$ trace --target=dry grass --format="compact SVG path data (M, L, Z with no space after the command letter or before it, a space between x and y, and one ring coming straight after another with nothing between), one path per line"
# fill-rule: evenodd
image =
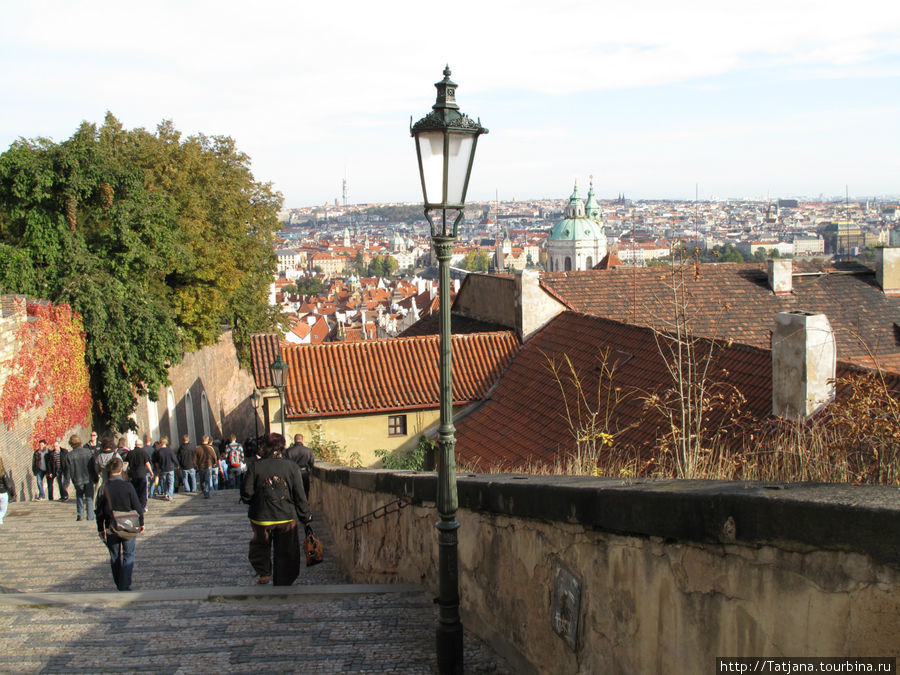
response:
M857 373L836 382L842 398L806 423L793 423L780 420L741 420L731 435L719 435L693 453L693 478L704 479L834 483L900 485L900 404L896 393L888 388L883 377L877 371ZM488 467L467 465L460 470L487 473L511 472L538 475L556 475L671 478L683 477L678 448L666 434L652 453L605 442L592 444L576 443L572 452L559 454L552 462L529 461Z

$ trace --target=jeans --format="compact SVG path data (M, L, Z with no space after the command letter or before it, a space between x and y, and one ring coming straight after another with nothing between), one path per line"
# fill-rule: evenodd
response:
M174 470L161 472L161 477L160 484L162 488L162 491L167 498L171 499L174 495Z
M68 489L69 481L65 473L61 473L56 476L57 486L58 484L59 492L60 499L68 499Z
M94 520L95 516L93 498L93 485L90 483L79 485L75 485L76 499L76 514L79 519L84 518L86 513L86 520Z
M2 525L7 510L8 504L8 492L0 493L0 525Z
M45 493L43 483L46 472L39 469L36 474L37 483L38 489L38 499L45 499ZM51 485L51 491L52 489L52 483Z
M197 484L196 469L182 469L183 477L183 487L185 492L197 492Z
M138 495L142 510L146 512L149 490L150 490L149 479L149 476L135 477L130 480Z
M110 561L113 578L118 591L124 591L130 590L135 556L136 539L123 540L113 534L108 534L106 544L110 554Z
M200 469L201 473L204 497L209 498L210 492L214 490L213 483L217 470L216 468L208 468L204 469Z

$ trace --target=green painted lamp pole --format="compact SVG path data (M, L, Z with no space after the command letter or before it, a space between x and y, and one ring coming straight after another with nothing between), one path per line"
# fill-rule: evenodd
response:
M455 446L452 406L452 370L449 265L457 235L457 227L463 216L465 199L478 138L488 130L460 112L455 100L456 84L450 80L451 70L446 66L443 80L436 83L437 99L430 113L411 126L411 134L414 138L424 198L424 214L430 225L434 248L439 267L440 337L440 423L438 437L439 452L437 506L440 518L436 525L439 541L439 622L436 639L437 661L439 673L463 673L463 629L459 614L459 599L457 537L458 523L456 519L458 504L456 479ZM448 225L448 211L456 211L452 224ZM433 218L432 211L439 212L437 221Z
M286 376L289 366L286 362L282 360L280 353L274 362L270 364L270 372L272 376L273 383L279 393L281 412L281 434L286 439L285 428L285 400L284 395L286 384Z
M253 410L255 431L254 440L258 440L259 436L258 429L258 411L260 404L261 396L257 390L254 390L250 397L251 402Z

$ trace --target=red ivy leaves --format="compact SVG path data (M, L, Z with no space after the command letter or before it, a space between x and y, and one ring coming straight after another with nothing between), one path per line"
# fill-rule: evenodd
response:
M49 441L61 439L67 431L89 421L91 402L88 373L84 358L85 350L85 337L80 316L72 312L68 306L29 302L26 309L29 319L21 324L16 335L20 348L10 364L11 372L0 394L0 419L11 429L19 415L46 405L43 416L38 418L34 424L32 443L43 437Z

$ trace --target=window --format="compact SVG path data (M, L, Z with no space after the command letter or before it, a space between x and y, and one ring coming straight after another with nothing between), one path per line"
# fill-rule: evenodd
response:
M407 434L406 415L399 415L395 416L389 416L388 421L388 428L389 436L404 436Z

